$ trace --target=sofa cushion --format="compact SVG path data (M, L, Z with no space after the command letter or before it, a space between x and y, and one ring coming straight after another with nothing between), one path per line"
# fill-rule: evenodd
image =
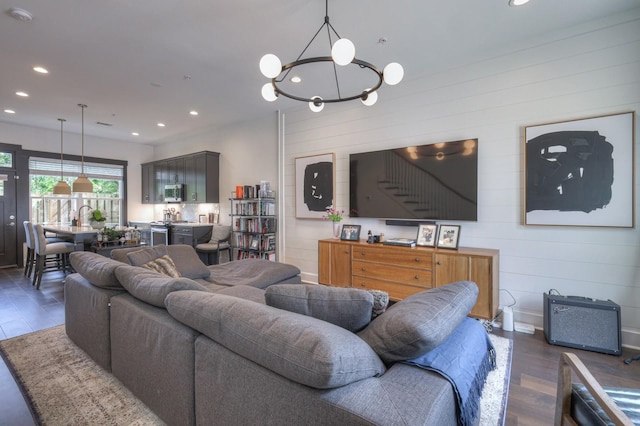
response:
M211 272L207 267L200 259L196 251L192 246L183 244L167 245L167 254L171 257L182 276L194 279L205 279L209 277Z
M210 276L206 280L213 284L224 285L248 285L259 288L265 288L271 285L299 276L300 269L292 265L260 259L245 259L217 265L211 265L207 267L210 272Z
M75 271L79 273L92 284L97 287L108 289L122 289L123 287L118 280L115 274L115 270L123 264L96 253L85 251L75 251L70 254L70 262Z
M165 255L146 263L141 265L141 267L163 274L171 277L178 278L182 276L176 267L173 261L168 255Z
M475 283L467 281L461 281L414 294L391 306L386 312L375 319L364 329L357 334L372 347L382 360L388 363L396 361L412 359L425 354L442 343L468 314L475 304L479 290Z
M181 244L169 246L162 245L125 252L130 264L134 266L140 266L165 255L168 255L174 263L177 269L183 277L194 279L209 277L210 272L206 265L200 260L194 248L188 245Z
M295 382L316 388L325 389L343 386L353 382L383 374L386 367L372 349L356 335L344 329L323 321L250 301L220 294L181 291L170 294L166 300L167 310L174 318L195 329L232 351Z
M116 275L124 287L133 297L157 307L164 308L166 296L174 291L183 290L192 290L200 292L209 292L206 288L188 278L175 278L140 267L126 265L122 265L116 269Z
M361 330L371 321L374 298L372 294L366 291L352 288L331 287L320 285L300 285L278 284L268 287L265 291L265 300L267 305L320 319L354 332Z

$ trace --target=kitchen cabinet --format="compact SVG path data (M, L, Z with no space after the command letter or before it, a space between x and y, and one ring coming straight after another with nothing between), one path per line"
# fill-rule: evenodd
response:
M196 153L160 160L154 162L142 164L142 203L146 204L159 203L164 203L164 191L165 185L180 183L184 184L183 203L219 203L219 153L205 151Z
M172 225L170 231L170 244L186 244L195 247L198 243L208 242L211 236L212 229L212 225L208 224L198 225L192 224L186 225Z
M318 283L327 285L387 291L391 300L398 301L418 292L457 281L466 280L475 282L479 289L477 301L469 314L474 317L491 320L497 315L499 285L498 281L499 265L499 250L461 247L457 250L451 250L422 247L405 247L327 239L318 242Z
M156 197L155 179L154 170L154 163L147 163L142 165L142 200L141 200L143 204L153 204L157 202Z
M185 170L184 166L185 162L183 157L168 159L167 161L166 180L165 185L178 184L183 184L185 180Z
M219 203L219 154L206 151L200 153L192 154L184 157L185 197L183 201L193 203Z

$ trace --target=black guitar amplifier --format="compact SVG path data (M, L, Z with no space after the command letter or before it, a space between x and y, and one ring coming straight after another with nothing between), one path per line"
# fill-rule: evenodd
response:
M544 293L544 334L547 341L551 344L617 355L621 355L621 315L620 306L611 301L598 300L584 297L555 295Z

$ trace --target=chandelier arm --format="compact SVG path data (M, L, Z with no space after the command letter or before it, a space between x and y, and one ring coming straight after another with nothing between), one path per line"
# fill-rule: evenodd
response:
M332 60L332 64L334 71L334 75L336 83L336 87L339 100L340 98L341 100L341 93L340 89L338 76L337 71L337 69L335 61Z
M299 55L296 59L296 61L298 61L310 46L327 23L323 21L323 23L320 27L316 32L312 38ZM280 79L276 80L277 82L281 82L285 80L290 72L290 68ZM281 73L286 70L283 66Z
M352 63L362 68L366 68L376 73L378 77L378 81L376 85L366 92L367 95L374 92L381 87L383 80L383 75L382 71L372 64L368 62L354 58ZM333 62L331 56L325 56L323 57L313 57L295 61L283 66L283 71L289 71L297 66L313 63L322 62ZM272 83L274 91L277 95L282 95L288 98L304 102L313 102L313 99L299 96L288 93L280 89L276 84L280 82L273 78ZM364 92L354 95L342 98L342 97L327 99L323 99L321 103L334 103L359 99L362 99Z

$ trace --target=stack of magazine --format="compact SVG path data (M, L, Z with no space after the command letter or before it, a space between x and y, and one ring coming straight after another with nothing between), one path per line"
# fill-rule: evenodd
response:
M383 244L388 245L402 246L409 247L415 247L416 245L416 241L415 239L403 238L392 238L384 240Z

